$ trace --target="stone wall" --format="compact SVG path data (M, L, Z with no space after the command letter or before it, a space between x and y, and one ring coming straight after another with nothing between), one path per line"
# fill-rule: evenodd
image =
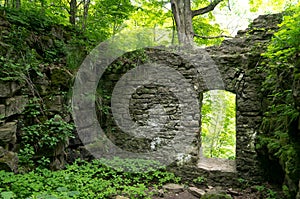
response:
M0 81L0 161L0 169L16 172L18 171L18 159L17 152L22 148L22 138L24 135L22 128L30 125L41 123L41 121L51 118L57 114L65 116L64 121L71 121L70 115L66 110L68 102L65 97L65 93L69 88L66 87L66 83L68 74L62 69L53 65L52 68L47 67L41 68L43 76L37 76L33 74L27 77L25 83L22 79L15 81ZM32 146L37 150L35 159L44 156L50 158L52 168L62 168L65 163L65 155L64 148L60 145L53 151L39 150L37 146ZM32 117L33 111L43 112ZM35 110L32 105L41 107L41 110ZM65 77L59 81L55 81L55 78L60 78ZM34 98L36 101L32 102Z
M281 22L281 14L272 15L260 16L245 31L239 31L236 37L232 39L227 39L219 46L210 47L203 49L199 48L188 51L175 48L152 48L144 50L143 55L146 59L142 61L131 55L125 55L114 62L111 69L105 73L99 84L102 90L108 91L99 99L102 105L111 107L110 97L114 88L122 76L136 65L150 64L169 67L179 72L188 82L197 95L201 107L201 96L204 91L219 89L229 91L236 94L236 159L232 161L228 160L208 159L201 154L201 132L194 129L201 126L201 117L196 112L200 114L200 110L195 111L183 123L194 123L194 128L191 132L187 132L179 139L184 140L189 139L190 149L186 155L191 161L183 166L172 167L171 169L188 180L200 175L207 177L211 183L220 185L233 184L239 184L238 179L245 179L253 182L260 181L263 175L255 148L255 142L256 136L259 132L259 127L262 121L263 97L260 92L260 87L265 77L257 67L262 60L260 55L265 49L273 34L278 28L277 24ZM170 92L170 88L157 83L156 84L145 81L139 86L126 84L137 88L130 96L129 112L132 120L145 128L139 132L139 139L125 132L116 125L109 107L106 113L100 111L99 118L107 136L121 149L136 153L153 152L157 150L163 145L170 147L170 155L172 150L177 150L172 141L180 128L180 117L182 113L180 109L180 104L174 93ZM151 124L152 113L162 120L153 120L163 125L162 129L157 130L155 136L146 136L154 128ZM128 114L122 105L119 105L117 109L124 110L117 112L122 115ZM166 154L156 154L157 159L163 159ZM120 63L124 63L126 59L125 67L120 68ZM182 151L177 151L176 155L180 157ZM159 68L153 74L159 75ZM207 164L217 165L210 168ZM166 79L175 79L166 75ZM122 98L122 92L116 94ZM153 110L158 104L162 106ZM131 56L131 61L125 58ZM104 96L109 96L107 101ZM121 104L126 102L121 100Z
M262 121L262 116L264 108L263 102L264 97L260 91L261 85L265 78L265 74L258 68L259 63L263 61L261 55L265 50L272 36L278 29L277 24L281 22L281 14L270 15L260 16L252 22L249 28L244 31L239 31L236 37L232 39L224 41L220 47L211 47L206 49L219 67L225 86L225 90L232 92L236 94L236 167L239 177L246 179L258 179L262 176L262 171L259 166L260 166L255 149L255 142L256 136L259 132L259 128Z
M99 84L99 89L103 91L96 99L96 104L98 108L98 119L108 138L121 149L135 153L153 152L157 158L163 160L170 152L178 162L184 159L189 163L182 166L170 167L170 169L187 179L192 179L200 175L206 177L212 184L229 185L239 184L238 177L257 182L262 176L257 154L254 147L256 135L262 118L263 98L259 91L265 74L260 74L257 65L261 60L260 53L264 51L274 32L278 29L277 25L281 19L281 15L261 16L254 21L249 28L244 31L239 31L235 38L226 40L219 46L210 47L203 49L199 48L188 51L176 48L150 48L136 54L127 54L115 61L105 73ZM201 122L201 95L206 91L216 89L226 90L236 94L237 106L236 115L237 122L236 133L236 161L215 161L214 164L225 164L230 168L211 170L200 166L207 160L201 156L201 134L200 130ZM0 162L1 169L17 171L17 144L22 138L20 121L25 117L24 109L29 100L34 97L34 91L15 82L0 82ZM163 75L164 66L179 72L170 77L167 72L165 78L176 79L173 83L162 82L154 84L155 78L145 82L131 93L125 93L131 97L129 101L129 115L123 108L124 101L115 104L120 114L130 118L144 128L140 129L138 138L123 131L116 124L110 109L111 105L110 98L114 88L122 76L137 65L148 64L155 64L159 67L150 71L157 76ZM65 99L62 93L68 91L67 85L70 75L60 67L47 67L42 70L44 75L34 80L34 85L47 107L49 117L64 110L65 105L69 105L69 101ZM70 140L67 157L70 162L77 157L92 158L82 145L78 138ZM58 158L60 162L57 168L63 165L61 158L65 156L63 149L58 153L49 154L54 163ZM158 153L161 146L165 146L166 152L162 154ZM70 121L69 115L65 114L65 120ZM182 84L188 84L180 91ZM196 103L193 94L197 97ZM184 153L176 148L183 149ZM124 94L122 90L118 95ZM152 132L156 127L158 131ZM182 144L176 145L180 140ZM180 77L184 77L185 81L183 81ZM148 132L153 133L149 137ZM199 109L194 108L199 105Z
M19 95L18 92L20 90L21 86L15 82L0 82L0 91L1 89L0 98L0 117L1 121L0 126L0 169L8 171L12 171L16 172L17 170L18 157L14 150L16 146L17 138L17 115L21 114L28 100L27 96Z

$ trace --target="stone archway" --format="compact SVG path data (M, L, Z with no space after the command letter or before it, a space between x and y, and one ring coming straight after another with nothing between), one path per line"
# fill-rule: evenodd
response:
M250 28L245 31L239 31L238 35L233 39L224 41L221 46L208 47L204 49L198 48L188 51L183 49L169 48L153 48L145 49L143 52L149 62L164 65L174 69L184 76L192 86L191 88L200 96L204 92L217 89L229 91L236 94L236 157L235 161L219 162L214 162L211 164L227 164L227 169L210 169L199 166L199 153L201 144L200 131L195 129L194 119L200 124L200 118L197 113L192 118L192 123L187 118L186 123L194 128L193 130L186 133L182 138L185 136L192 140L191 145L192 151L188 154L192 164L186 165L181 169L178 166L175 171L188 178L192 178L196 173L208 176L214 180L213 184L224 183L224 180L216 180L216 177L224 176L228 179L240 177L245 179L254 180L260 179L262 175L260 169L255 148L255 140L262 118L262 107L263 97L259 90L265 75L260 72L257 66L261 59L260 53L264 51L268 43L280 20L280 15L268 15L259 18L253 22ZM122 133L120 129L115 128L116 124L112 122L112 118L110 116L104 119L103 125L113 131L108 132L108 137L125 150L136 152L154 150L155 146L160 144L161 137L164 137L164 142L171 145L172 135L167 131L160 137L142 141ZM135 101L131 107L132 117L142 123L147 121L147 111L150 106L146 104L156 104L153 93L169 93L169 90L158 86L148 84L136 91L132 96ZM109 72L103 77L103 85L107 85L106 90L112 91L116 82L131 67L121 67L116 75ZM169 104L176 104L174 100L166 98L164 107L169 109L168 117L173 118L171 129L176 130L177 107ZM128 60L123 57L115 62L122 62L122 60ZM141 102L146 102L145 107Z

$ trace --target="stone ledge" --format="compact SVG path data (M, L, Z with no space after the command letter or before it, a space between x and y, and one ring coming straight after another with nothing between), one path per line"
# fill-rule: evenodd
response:
M199 169L200 168L209 171L217 171L226 172L230 172L234 173L237 172L236 169L236 164L235 160L222 159L218 158L209 158L201 157L199 160L197 165Z

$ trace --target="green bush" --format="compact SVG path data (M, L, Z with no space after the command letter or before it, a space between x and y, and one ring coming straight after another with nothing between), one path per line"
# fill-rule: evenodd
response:
M32 169L35 165L34 163L36 159L35 157L38 152L44 150L42 151L48 150L53 151L58 144L65 143L68 138L72 137L73 133L74 125L66 122L59 115L55 115L53 118L45 120L44 122L35 124L22 128L22 133L21 137L23 142L21 142L22 146L18 154L20 164L24 166ZM47 167L51 161L47 157L43 156L37 160L37 166Z

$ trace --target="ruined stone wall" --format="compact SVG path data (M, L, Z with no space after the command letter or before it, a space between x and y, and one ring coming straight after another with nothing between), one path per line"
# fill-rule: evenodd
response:
M25 83L22 79L14 81L0 81L0 169L2 170L18 172L18 158L17 153L21 148L22 137L24 136L22 129L24 127L35 124L39 124L46 119L51 118L56 114L63 116L65 121L70 121L71 119L70 115L67 111L68 102L65 97L66 85L68 75L64 70L54 66L51 69L47 67L41 69L43 76L27 76ZM40 156L48 157L52 163L56 162L56 165L50 164L55 168L62 168L65 162L64 159L65 156L64 147L59 146L54 150L39 150L36 155L36 159ZM43 112L32 118L34 111ZM40 106L40 108L33 108L36 106ZM36 149L38 146L32 146ZM62 80L56 80L60 78Z
M184 159L190 164L169 168L187 179L192 179L200 175L205 177L213 184L229 185L238 184L238 178L246 179L255 181L260 179L262 175L254 146L256 136L262 117L263 96L259 92L264 76L256 66L261 60L260 53L263 52L272 35L278 29L277 25L281 19L281 15L268 15L257 18L246 31L239 31L235 38L226 40L219 46L209 47L204 49L198 48L189 51L177 48L155 48L147 49L128 59L129 54L124 55L113 63L110 69L106 71L99 83L100 96L96 96L96 106L98 110L98 119L108 138L121 149L135 153L153 152L157 158L163 160L169 153L173 155L170 159L177 159L179 163ZM236 160L227 162L217 162L213 164L228 164L230 170L210 170L200 166L206 160L201 157L200 149L201 145L201 95L206 91L215 89L226 90L236 94L237 119L236 136ZM1 117L0 130L0 161L10 170L16 170L17 157L15 153L17 149L17 137L21 138L20 130L22 126L20 122L24 116L24 107L33 96L32 91L15 82L0 82L0 113ZM151 69L153 79L149 80L138 86L140 80L129 86L134 87L139 86L131 93L124 93L130 97L129 104L129 113L122 107L128 101L121 101L115 104L119 114L123 112L126 119L129 115L132 120L142 126L138 132L139 137L126 133L117 126L111 111L111 96L114 88L122 77L137 65L155 64L160 67ZM45 102L50 114L60 113L69 102L61 95L61 91L67 91L66 85L67 73L57 67L43 72L45 76L35 81L35 85ZM71 161L78 157L87 157L82 146L81 141L77 139L71 139L67 157ZM166 82L157 82L155 76L163 75L164 66L178 72L170 76L165 72L165 79L176 79L166 86ZM122 99L127 99L120 90L117 94ZM160 154L159 149L164 146L166 151ZM192 96L187 97L191 93L195 93L196 102ZM183 90L178 86L186 85ZM198 102L199 110L195 109ZM12 162L5 161L8 159L12 160Z
M167 49L161 48L145 49L144 54L146 63L132 63L132 65L141 65L147 63L167 66L179 72L188 82L197 95L201 109L201 96L204 91L219 89L229 91L236 94L236 160L226 160L208 159L203 157L200 150L201 144L200 128L201 124L201 117L194 113L182 123L194 123L194 128L199 127L198 131L184 132L181 140L190 139L190 150L187 155L190 164L183 166L176 167L172 170L189 179L202 175L211 181L210 183L223 185L230 184L239 184L238 178L256 182L262 178L262 172L255 148L255 141L262 119L263 97L260 91L260 87L265 77L261 70L257 67L262 60L260 54L264 52L273 34L278 28L277 24L281 22L281 14L273 15L261 16L252 23L249 28L243 31L239 31L236 37L232 39L227 39L219 46L208 47L204 49L198 48L188 51L184 49L171 48ZM179 132L181 111L179 102L175 95L170 93L170 88L162 86L158 83L150 83L146 81L131 94L129 110L132 120L145 127L144 131L139 131L139 138L127 134L117 126L111 113L101 114L101 125L105 130L107 135L118 146L124 150L136 153L151 152L158 150L163 145L169 146L170 150L177 150L172 146L175 133ZM99 84L102 89L112 91L105 94L109 97L120 78L129 70L112 70L104 75ZM156 130L160 132L151 137L146 135L154 128L151 124L153 109L159 103L162 107L154 110L154 114L162 120L153 120L164 125L162 129ZM102 103L111 108L110 100L103 100ZM165 158L165 153L157 154L157 159ZM180 161L180 157L182 151L177 151L177 160ZM211 164L218 165L211 168L205 164ZM114 63L121 63L125 56ZM165 78L174 79L172 75ZM120 112L126 115L125 109ZM159 74L158 68L154 74ZM109 86L106 82L112 82ZM120 104L119 109L124 108Z
M263 61L261 55L265 50L272 36L278 29L277 24L281 22L281 15L277 14L271 15L261 16L254 20L252 24L245 31L239 31L236 37L232 39L224 41L220 47L211 47L206 49L219 67L225 86L225 90L232 92L236 94L236 167L238 176L245 179L261 179L262 173L255 148L256 135L259 133L259 128L262 121L264 95L263 97L260 89L266 75L258 68L259 63Z
M17 167L18 159L17 154L13 152L16 144L17 138L17 121L14 116L21 113L24 109L25 105L28 100L26 96L16 94L20 87L21 86L14 82L0 82L0 89L1 90L0 97L1 101L0 108L0 117L1 121L0 132L0 169L11 171L17 171ZM8 119L13 117L14 119Z

